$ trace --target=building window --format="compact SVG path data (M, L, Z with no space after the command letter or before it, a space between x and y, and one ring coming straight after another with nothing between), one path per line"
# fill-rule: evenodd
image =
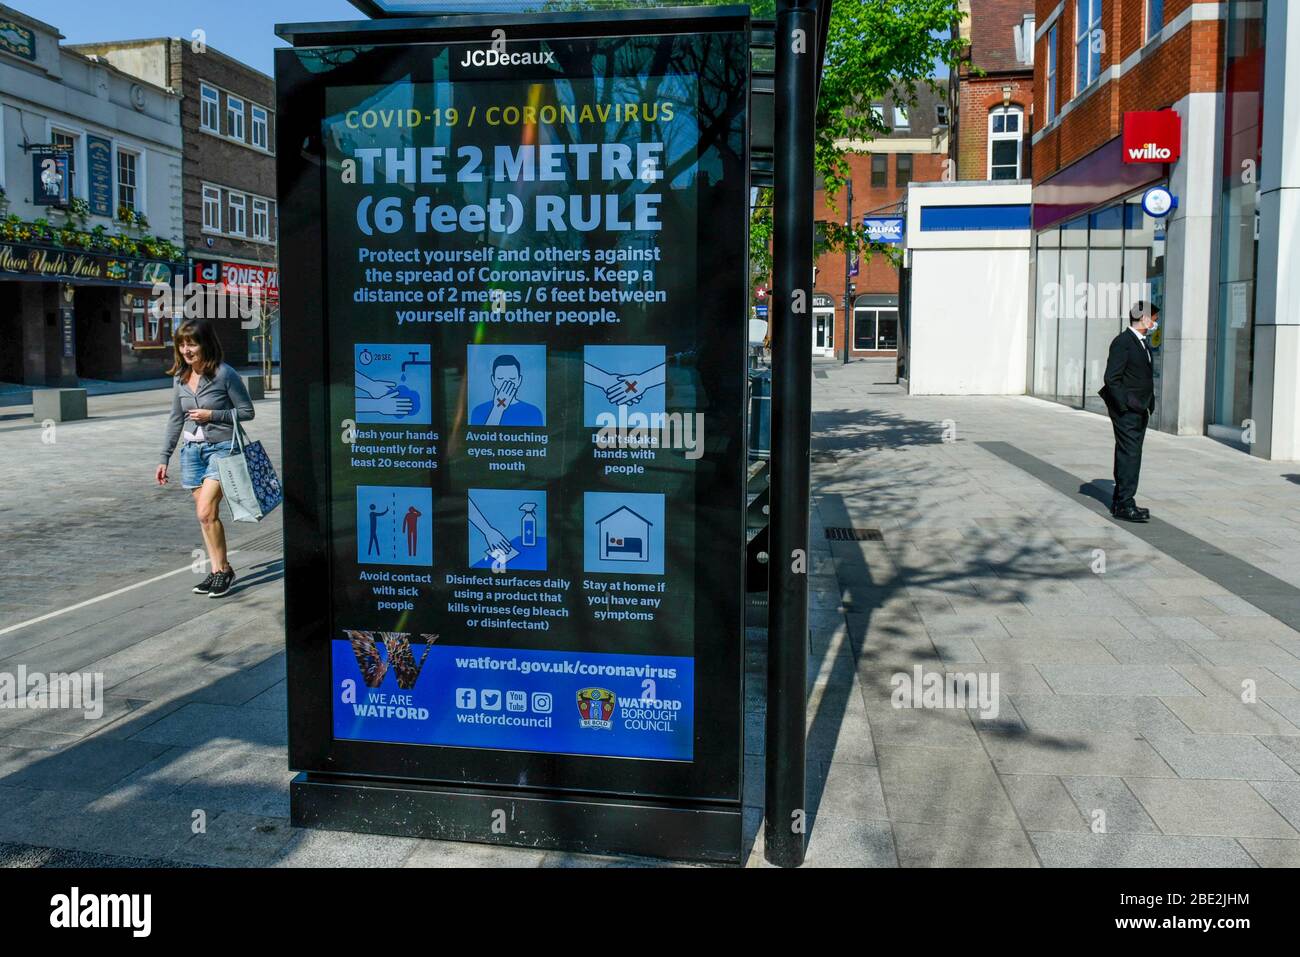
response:
M202 190L203 213L202 228L204 232L221 232L221 218L220 205L221 197L219 188L204 185Z
M1022 140L1021 129L1022 110L1018 107L999 107L990 112L989 123L988 179L993 180L1014 180L1020 178Z
M254 104L251 108L251 125L252 145L264 150L268 149L268 110Z
M897 129L903 129L905 130L910 128L910 122L907 107L900 105L894 105L894 127Z
M51 144L69 147L67 151L68 167L68 197L75 197L79 195L76 187L77 181L76 171L77 167L77 157L79 136L76 134L52 129L51 136Z
M1164 0L1146 0L1146 25L1145 37L1148 42L1163 30L1164 13Z
M241 236L246 235L246 198L244 194L231 192L229 196L228 205L228 227L227 232L232 235Z
M244 127L244 118L245 112L244 101L238 98L227 95L227 136L241 141L245 140Z
M267 199L253 198L252 203L252 238L260 240L269 240L269 207Z
M1104 43L1104 35L1101 28L1102 16L1102 0L1076 0L1076 73L1075 92L1081 92L1100 76L1101 51Z
M872 104L871 109L879 125L883 127L885 124L885 112L884 105L879 103Z
M200 90L200 104L201 108L200 123L201 129L215 133L220 133L219 118L219 94L216 88L202 84Z
M895 165L895 183L897 187L905 188L912 179L913 165L913 154L901 153L896 156Z
M887 156L884 154L873 154L871 158L871 188L883 188L887 187Z
M1027 14L1022 17L1022 21L1019 27L1014 29L1017 61L1027 66L1033 66L1035 58L1036 15L1032 14Z
M885 350L896 350L898 346L898 311L896 307L856 306L854 312L853 350L858 351Z
M117 206L118 210L140 211L138 169L139 155L130 151L119 149L117 153L117 185L118 197Z
M941 103L936 105L936 117L938 125L943 126L947 126L949 122L948 115L948 108L946 104Z
M1057 26L1052 26L1048 33L1047 43L1046 98L1046 119L1049 123L1057 116L1057 60L1058 56L1057 41Z

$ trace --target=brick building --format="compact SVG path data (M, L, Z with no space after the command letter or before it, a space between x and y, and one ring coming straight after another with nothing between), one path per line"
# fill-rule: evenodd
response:
M963 180L1003 180L1028 179L1031 175L1031 155L1028 138L1034 107L1034 44L1036 14L1034 0L963 0L962 7L968 16L960 22L957 30L968 46L950 87L949 110L951 116L950 145L955 179Z
M887 96L872 106L892 128L891 133L868 142L846 141L852 188L845 188L836 197L834 211L821 190L815 198L816 221L847 221L851 212L854 222L861 223L864 216L901 215L909 181L936 181L943 177L948 156L947 97L945 83L938 94L924 87L917 90L917 102L911 106ZM849 277L853 302L849 357L893 356L898 351L900 271L882 254L861 257L855 274ZM846 256L837 251L818 257L813 308L813 350L815 355L842 355L846 332L845 289Z
M1157 405L1152 427L1179 434L1209 434L1270 458L1300 458L1300 333L1292 231L1300 201L1300 154L1295 147L1300 100L1300 23L1293 3L1183 0L1037 0L1033 128L1034 320L1031 324L1031 392L1097 412L1108 343L1125 325L1131 301L1153 300L1163 311L1156 353ZM1155 186L1169 190L1177 204L1166 213L1143 200ZM1163 129L1171 109L1178 116L1164 140L1151 130ZM1141 142L1124 144L1126 125Z
M184 236L193 280L200 283L225 283L227 288L243 291L256 288L266 299L272 355L278 358L278 280L277 257L278 219L275 195L275 141L274 82L270 77L208 46L197 50L191 41L173 37L79 45L76 49L86 55L100 57L117 68L179 93L183 142L182 184ZM218 319L216 325L228 361L239 366L261 358L261 329L237 318Z

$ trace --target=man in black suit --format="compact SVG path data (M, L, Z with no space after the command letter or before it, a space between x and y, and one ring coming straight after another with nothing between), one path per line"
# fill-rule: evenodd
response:
M1111 342L1101 396L1106 403L1112 423L1115 438L1114 479L1115 483L1111 509L1113 516L1127 521L1144 522L1149 520L1149 510L1137 506L1135 500L1140 473L1143 441L1149 418L1155 407L1153 365L1148 337L1158 326L1159 311L1153 304L1139 301L1131 308L1129 327Z

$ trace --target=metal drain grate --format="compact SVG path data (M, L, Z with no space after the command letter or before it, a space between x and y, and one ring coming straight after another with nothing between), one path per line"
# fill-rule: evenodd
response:
M845 527L825 527L825 538L834 541L883 541L883 535L879 529L871 528Z
M244 552L256 551L279 552L283 549L283 534L280 529L248 540L232 543L232 547Z

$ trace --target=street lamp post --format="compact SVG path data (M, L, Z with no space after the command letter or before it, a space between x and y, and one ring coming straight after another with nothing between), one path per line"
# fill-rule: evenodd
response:
M856 243L846 246L845 256L844 309L843 344L843 364L849 364L849 348L851 317L852 313L851 270L853 257L856 252ZM853 225L853 184L851 171L847 184L847 210L846 225L851 232Z
M770 526L768 689L765 773L765 856L777 866L797 866L804 861L806 822L806 729L808 638L808 561L811 395L811 263L813 259L813 146L818 64L818 0L779 0L776 13L773 288L771 300L773 385L770 493L773 504Z

